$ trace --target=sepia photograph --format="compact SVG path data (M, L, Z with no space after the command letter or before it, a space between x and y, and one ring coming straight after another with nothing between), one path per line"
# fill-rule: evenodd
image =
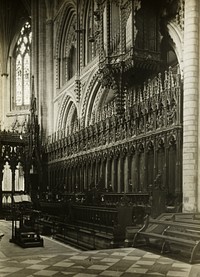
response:
M200 87L200 0L0 0L0 277L24 277L45 276L94 277L98 276L127 277L200 277Z

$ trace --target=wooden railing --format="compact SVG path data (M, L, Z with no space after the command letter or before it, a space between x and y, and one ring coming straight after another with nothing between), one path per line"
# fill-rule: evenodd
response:
M90 192L66 193L54 195L50 194L47 192L41 196L38 195L38 200L40 204L44 207L53 206L51 205L62 206L64 202L65 203L71 202L73 203L85 205L99 206L104 207L116 207L120 202L125 201L135 206L138 205L148 205L149 203L149 194L147 193L122 193L106 192L98 191L94 193L94 196L92 192ZM88 199L88 194L90 195L92 199Z
M118 213L117 209L111 208L107 208L88 206L76 205L72 205L71 208L70 222L76 225L78 225L82 227L86 227L89 229L95 229L99 231L103 231L107 233L113 233L114 228L118 225Z
M116 204L117 204L123 201L123 200L128 202L129 203L133 203L131 204L135 206L144 205L148 205L149 201L149 194L147 193L125 193L127 194L119 193L105 193L107 194L102 194L101 199L104 205L108 207L109 206L116 206Z
M82 202L83 194L71 195L64 195L68 200L61 202L52 202L48 201L40 203L41 212L39 218L36 220L37 226L42 234L51 234L56 238L79 247L91 249L106 247L106 248L120 246L124 244L126 226L141 226L143 223L143 218L149 211L148 194L132 194L128 195L111 193L103 194L104 200L100 206L90 205L86 202Z

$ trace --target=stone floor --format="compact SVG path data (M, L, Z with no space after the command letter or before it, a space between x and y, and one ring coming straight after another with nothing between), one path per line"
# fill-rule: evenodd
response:
M108 250L92 251L81 251L58 242L50 238L44 237L44 247L30 248L24 249L14 244L9 242L11 235L11 222L0 220L0 234L2 231L5 235L0 243L0 277L6 276L13 277L52 276L56 277L67 276L83 277L108 276L116 277L120 276L127 277L152 276L156 277L160 276L183 277L200 277L200 264L191 265L187 263L182 262L152 253L137 249L131 248L125 248Z

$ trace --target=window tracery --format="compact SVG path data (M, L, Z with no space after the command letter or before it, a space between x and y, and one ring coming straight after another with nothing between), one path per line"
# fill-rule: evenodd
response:
M86 24L86 44L87 42L86 49L86 54L85 52L86 59L86 63L88 63L95 57L97 53L98 35L98 23L96 15L97 13L97 6L96 2L92 1L90 1L88 6L88 10L86 13L86 20L85 18Z
M68 81L75 76L76 72L77 56L77 46L76 27L76 19L74 14L72 14L71 17L71 22L70 26L66 27L66 28L63 32L62 44L61 53L61 73L60 71L61 77L60 75L61 81L61 85L63 85Z
M14 56L15 56L15 64L14 69L15 73L14 76L15 82L14 93L15 91L14 100L14 108L23 108L27 109L30 104L30 100L31 78L31 63L30 59L31 51L31 43L32 37L31 26L29 22L26 22L24 26L22 27L18 40L16 44Z

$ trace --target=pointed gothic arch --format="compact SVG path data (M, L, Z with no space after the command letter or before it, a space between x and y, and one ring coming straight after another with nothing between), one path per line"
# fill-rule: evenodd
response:
M174 22L170 22L167 26L168 31L173 43L171 43L171 45L176 55L178 62L178 63L180 67L180 72L184 71L183 70L183 32L178 25L173 23Z
M68 134L78 130L79 120L78 112L78 108L76 104L76 102L72 94L67 94L64 99L59 113L58 121L57 126L57 130L63 130Z
M60 14L60 22L59 24L57 36L55 41L56 53L56 87L59 88L63 86L68 80L74 76L75 72L74 70L70 69L70 59L74 58L76 51L75 46L76 48L76 35L75 31L76 25L76 12L75 5L71 2L64 5L62 14ZM75 51L75 52L72 53L72 47Z
M11 81L11 89L12 93L11 98L12 99L11 104L11 110L26 110L30 107L31 85L31 50L32 38L31 23L30 18L26 18L26 19L21 26L21 28L15 36L12 43L10 51L10 55L11 77L10 75Z

